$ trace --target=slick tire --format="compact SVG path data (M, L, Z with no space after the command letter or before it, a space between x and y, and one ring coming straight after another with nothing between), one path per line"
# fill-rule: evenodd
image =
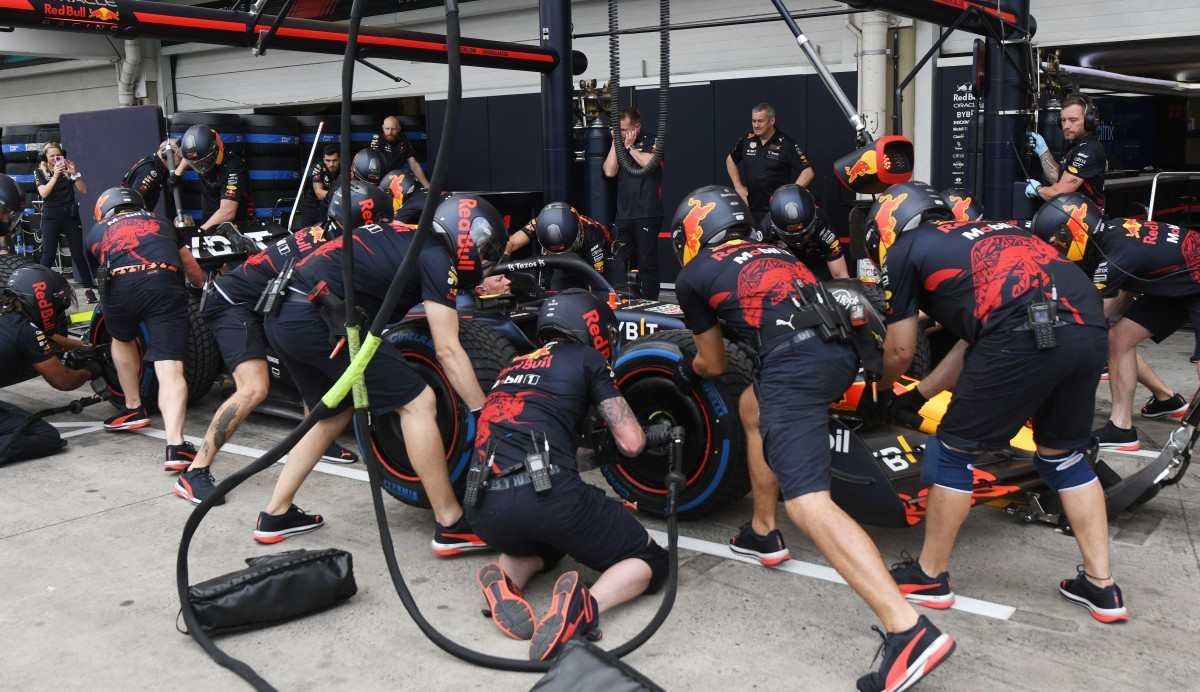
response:
M431 335L425 322L412 322L400 326L385 335L385 340L400 350L405 359L433 390L437 403L437 423L445 452L449 479L457 495L461 497L475 437L474 422L466 406L454 390L438 360ZM396 415L376 415L368 435L372 448L361 452L370 455L381 465L384 489L395 498L408 505L428 508L430 504L405 447L399 419ZM504 336L474 321L463 319L459 326L459 339L471 362L477 379L486 394L502 368L516 355L515 349Z
M632 344L615 360L614 371L618 387L641 423L645 425L662 422L684 426L686 433L683 455L683 473L687 481L678 500L678 511L681 518L696 518L721 509L743 498L750 488L746 459L745 438L738 415L738 397L753 380L752 357L740 347L727 342L728 372L719 380L711 380L689 391L681 391L674 383L672 373L682 354L694 355L694 342L690 333L683 330L665 330ZM607 482L619 496L647 514L663 517L667 512L667 492L665 482L668 460L665 450L646 451L634 459L625 458L610 447L598 451L596 459Z

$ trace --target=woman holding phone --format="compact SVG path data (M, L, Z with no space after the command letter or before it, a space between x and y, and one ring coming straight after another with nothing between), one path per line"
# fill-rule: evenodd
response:
M48 267L54 267L61 234L65 233L69 246L76 281L87 289L85 293L88 302L95 303L96 299L92 268L84 251L76 192L87 193L87 187L82 172L78 171L74 163L66 158L65 151L59 142L49 142L43 148L40 158L41 162L35 171L35 182L37 190L43 201L41 228L43 239L40 263Z

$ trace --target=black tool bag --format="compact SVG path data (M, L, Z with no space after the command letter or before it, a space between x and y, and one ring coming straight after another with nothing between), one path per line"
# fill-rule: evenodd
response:
M662 688L630 666L600 647L585 641L576 639L568 642L554 664L531 690L538 692L664 692Z
M350 553L338 549L308 550L301 549L272 555L245 559L249 567L188 587L188 598L193 606L203 632L215 635L269 626L335 606L355 594L357 590Z

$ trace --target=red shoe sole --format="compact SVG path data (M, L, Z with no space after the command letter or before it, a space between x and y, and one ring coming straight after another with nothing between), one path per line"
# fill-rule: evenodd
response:
M147 420L139 422L126 424L120 424L111 426L106 424L105 423L104 428L109 431L127 431L150 427L150 421Z

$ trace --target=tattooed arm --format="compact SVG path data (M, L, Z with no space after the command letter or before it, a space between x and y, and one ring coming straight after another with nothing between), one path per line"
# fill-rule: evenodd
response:
M624 456L633 457L639 454L643 450L645 441L642 427L628 404L623 397L618 396L606 399L599 404L599 410L614 438L620 451Z

